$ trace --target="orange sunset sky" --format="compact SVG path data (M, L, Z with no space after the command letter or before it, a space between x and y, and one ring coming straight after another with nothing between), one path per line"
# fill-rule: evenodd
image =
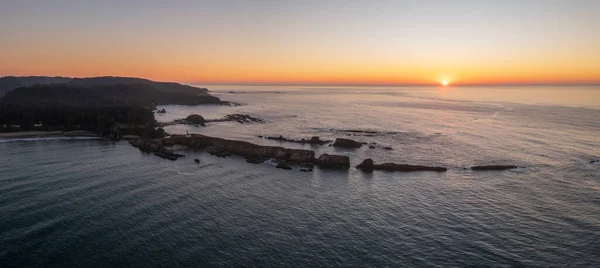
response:
M349 85L437 84L444 80L457 84L599 84L600 78L600 1L570 1L548 0L514 1L1 1L0 6L0 76L46 75L80 77L109 75L142 77L155 80L205 84L280 84Z

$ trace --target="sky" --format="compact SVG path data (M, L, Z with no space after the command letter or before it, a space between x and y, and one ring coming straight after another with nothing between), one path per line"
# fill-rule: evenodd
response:
M448 1L444 0L396 1L310 1L226 1L178 1L78 0L0 0L0 76L44 75L78 77L101 76L126 76L200 84L354 85L392 85L437 84L444 80L456 85L517 84L600 84L600 0Z

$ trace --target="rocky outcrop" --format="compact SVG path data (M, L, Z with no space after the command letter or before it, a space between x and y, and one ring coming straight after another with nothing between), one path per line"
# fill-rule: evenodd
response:
M229 101L225 101L221 100L220 105L223 106L233 106L231 107L241 106L242 104L234 102Z
M174 153L173 151L168 149L164 147L162 139L152 140L144 140L138 139L130 141L131 145L145 152L152 153L160 157L171 160L176 160L180 157L184 157L184 155Z
M518 166L510 165L483 165L481 166L475 166L471 167L471 170L478 171L500 171L505 170L514 169L518 168Z
M341 138L337 138L333 144L334 147L353 148L360 148L363 144L350 139Z
M191 114L185 118L185 122L186 121L190 124L205 126L205 124L206 120L200 115L196 114Z
M257 157L247 157L246 160L247 163L258 164L263 163L265 160L261 158Z
M588 164L600 163L600 160L592 160L588 162L590 163Z
M251 115L243 114L229 114L231 115L227 115L223 118L206 120L206 122L228 122L226 121L237 122L243 124L259 123L263 123L267 122L264 119L250 116Z
M290 170L293 168L288 165L283 163L279 163L276 167L277 168L286 170Z
M165 114L166 112L167 111L163 108L164 109L158 110L157 109L156 113L161 114Z
M428 171L443 172L447 171L447 168L443 167L428 166L416 165L398 164L394 163L374 164L373 159L366 159L360 164L355 168L368 172L375 170L392 171L404 172L423 171Z
M215 156L223 158L227 158L225 157L232 155L226 149L220 146L211 146L207 148L206 151L207 152L212 155Z
M173 135L166 139L168 144L177 144L186 146L192 149L205 149L210 153L214 155L223 157L229 154L234 154L242 156L248 159L252 158L257 159L268 159L272 158L289 163L312 164L315 158L315 154L313 150L292 149L275 146L265 146L254 144L249 142L212 137L197 134L193 134L188 136L184 135Z
M374 163L372 159L365 159L362 163L356 166L357 169L360 169L366 171L373 171L374 169Z
M305 144L322 145L331 141L325 141L320 139L318 136L314 136L309 139L305 139L303 138L298 140L296 139L286 138L280 135L281 136L262 136L260 135L257 137L271 140L275 140L288 142Z
M350 167L349 156L335 155L323 154L316 159L315 158L314 163L321 167L332 168L348 168Z
M328 141L321 140L320 137L316 136L312 136L309 142L310 144L321 145L322 145L328 142Z

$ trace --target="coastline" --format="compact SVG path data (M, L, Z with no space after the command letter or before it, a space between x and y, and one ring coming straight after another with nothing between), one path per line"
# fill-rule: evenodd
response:
M14 132L0 133L0 140L9 139L37 138L63 137L95 137L100 138L100 136L94 133L88 131L80 130L74 131L26 131Z

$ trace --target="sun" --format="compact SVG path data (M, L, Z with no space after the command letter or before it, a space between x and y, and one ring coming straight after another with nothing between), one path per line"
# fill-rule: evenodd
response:
M441 80L441 85L444 86L448 86L449 85L449 81L445 80L443 80L442 82Z

